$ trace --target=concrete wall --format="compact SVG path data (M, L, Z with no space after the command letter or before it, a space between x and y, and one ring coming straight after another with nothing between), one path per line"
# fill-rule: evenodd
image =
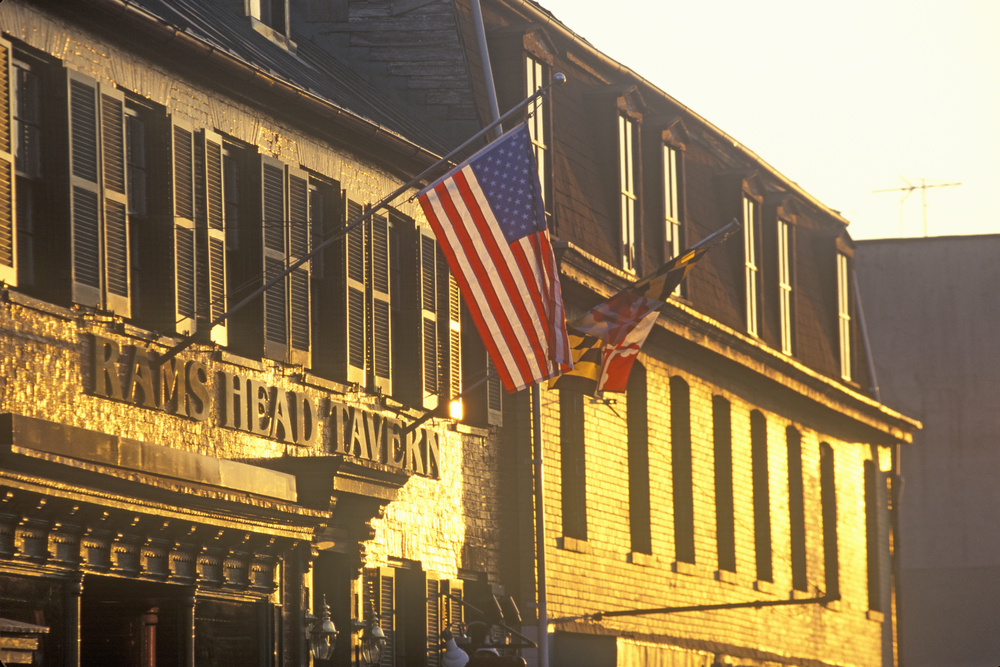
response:
M861 241L856 254L856 266L882 398L886 404L923 421L924 429L915 434L912 446L903 446L902 463L904 482L901 505L903 584L901 599L902 646L906 666L995 666L1000 655L1000 634L995 626L1000 615L1000 454L1000 429L995 406L1000 393L1000 356L997 349L997 333L1000 328L1000 263L1000 235L985 236Z

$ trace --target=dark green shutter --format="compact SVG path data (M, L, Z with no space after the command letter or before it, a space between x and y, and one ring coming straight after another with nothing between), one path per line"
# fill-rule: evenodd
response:
M379 616L379 621L386 639L383 647L381 659L379 663L380 667L394 667L396 663L397 644L396 639L396 586L395 569L383 567L364 568L363 577L363 603L360 620L366 622L373 603L375 611Z
M69 197L72 289L71 294L74 303L98 308L102 306L101 283L102 266L100 216L98 94L96 81L67 69L66 84L68 89L69 161L70 170Z
M276 159L260 155L261 202L262 220L262 269L265 282L269 282L284 271L286 258L286 231L287 209L285 165ZM269 358L282 361L287 360L288 333L286 316L287 312L287 277L266 290L263 296L264 355Z
M194 134L190 125L180 120L174 120L171 124L172 210L173 267L174 287L174 315L175 329L179 334L189 335L195 331L197 324L197 273L196 269L197 251L195 217L195 157Z
M130 280L130 248L127 210L128 206L125 149L125 109L123 92L103 85L100 90L101 142L101 155L104 219L103 232L105 296L105 308L123 317L131 318Z
M462 392L461 374L461 305L458 284L450 271L445 257L438 246L437 251L438 326L439 392L443 400L448 401Z
M371 299L371 370L373 378L372 388L386 395L392 395L391 340L390 261L389 221L386 215L377 213L369 221L369 244L371 274L369 280Z
M199 265L204 272L204 280L199 283L205 293L205 309L199 313L199 319L205 323L213 321L227 311L226 243L225 214L223 183L222 138L217 133L202 129L198 148L202 165L198 172L204 199L204 218L198 221L200 228L199 239L204 239L203 248L198 248L201 255ZM211 340L220 345L228 345L228 320L214 327L211 333Z
M416 245L418 280L420 291L420 319L417 333L421 339L419 345L422 404L425 409L434 409L439 405L440 384L438 302L440 294L438 287L438 275L437 244L433 233L429 228L421 227L416 237Z
M344 330L346 346L346 381L364 387L366 383L367 340L365 266L366 228L365 224L359 224L346 235L344 243L344 261L342 273L344 283L345 311ZM345 199L345 224L360 215L363 211L362 205L354 201Z
M312 366L311 313L311 261L306 261L289 275L289 328L290 334L289 361L307 368ZM289 166L288 189L289 208L288 243L289 252L288 259L289 264L306 255L311 249L311 241L308 202L308 174L303 170Z
M0 281L9 286L17 286L17 237L15 219L14 160L12 102L12 92L14 76L11 44L0 39Z

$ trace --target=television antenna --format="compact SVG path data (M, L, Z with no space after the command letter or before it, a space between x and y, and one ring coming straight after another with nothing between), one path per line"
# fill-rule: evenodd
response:
M904 187L871 191L874 193L893 192L904 192L900 201L900 236L902 237L904 232L903 227L903 218L904 210L903 205L909 196L916 190L921 190L921 197L923 220L923 236L928 237L927 213L926 190L930 188L945 187L953 187L961 185L960 183L927 184L924 178L920 178L920 184L916 185L901 176L899 178L908 185Z

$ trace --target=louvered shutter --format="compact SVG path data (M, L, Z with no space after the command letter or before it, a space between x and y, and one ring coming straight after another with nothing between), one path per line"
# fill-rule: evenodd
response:
M395 663L397 650L396 633L396 587L395 569L383 568L365 568L363 575L363 621L367 623L367 617L373 601L375 610L379 617L380 625L385 635L385 643L379 663L380 667L394 667Z
M448 401L461 393L462 389L461 376L461 306L459 288L457 282L451 273L443 253L438 248L437 253L438 323L439 392L443 400Z
M12 91L14 77L11 46L9 42L0 39L0 280L9 286L17 286L17 235L14 214L16 210L14 184L14 145L12 131L13 126Z
M172 225L174 294L174 319L176 332L187 336L195 331L197 324L197 273L196 268L197 252L195 216L195 156L194 133L189 123L175 119L171 124Z
M388 217L383 214L374 214L369 222L370 260L371 273L369 283L371 287L371 370L373 378L373 388L387 395L392 395L391 352L391 326L390 277L390 230Z
M442 593L444 601L442 617L442 630L447 628L456 633L464 623L464 606L461 601L464 600L464 582L460 580L443 580L441 583Z
M442 613L441 582L429 573L426 579L426 607L425 618L427 662L428 667L439 667L441 663L441 656L440 649L441 641L440 637Z
M131 318L130 277L130 253L125 145L125 103L124 94L116 89L103 85L100 90L101 142L101 155L104 217L103 234L105 281L105 308L123 317Z
M434 409L439 405L440 385L438 302L440 294L438 287L438 248L433 232L429 228L421 227L416 237L416 245L418 281L420 290L420 313L418 333L420 342L419 350L422 404L425 409Z
M502 415L503 393L502 384L500 378L492 374L497 370L491 359L487 354L487 371L488 375L492 375L486 382L487 390L487 422L489 425L502 426Z
M198 316L206 325L227 311L226 237L223 184L222 138L219 134L202 129L198 146L202 166L199 170L200 189L204 198L204 218L199 220L200 230L199 239L204 239L199 265L204 273L204 279L199 283L204 294L205 308ZM211 340L220 345L228 345L228 325L227 320L214 327L211 333Z
M289 275L289 328L290 332L289 361L307 368L312 366L311 311L311 261L307 261ZM289 225L288 242L289 253L288 260L289 264L306 255L311 249L311 241L309 212L308 174L303 170L290 166L288 172Z
M286 230L287 210L285 165L278 160L265 156L260 156L261 208L262 216L262 270L265 282L269 282L284 271L286 255ZM288 354L287 303L287 278L279 281L263 294L264 355L271 359L286 361Z
M96 81L67 69L69 144L70 154L69 198L72 284L71 291L72 302L86 306L102 307L101 280L102 275L99 168L98 92Z
M345 300L344 317L344 330L346 346L346 382L366 386L367 339L365 267L366 255L366 225L360 223L345 236L343 258L344 296ZM363 207L355 201L345 199L345 224L363 213Z

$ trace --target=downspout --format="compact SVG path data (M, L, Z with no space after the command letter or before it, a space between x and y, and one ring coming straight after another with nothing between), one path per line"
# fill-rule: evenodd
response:
M892 551L890 555L891 571L891 596L890 605L893 641L896 667L903 667L903 653L899 635L901 623L901 567L900 522L899 513L903 478L901 472L901 444L897 441L893 448L891 459L892 473L889 504ZM865 319L856 272L853 272L853 285L859 321L871 382L871 389L875 399L881 404L880 390L876 376L870 341Z

